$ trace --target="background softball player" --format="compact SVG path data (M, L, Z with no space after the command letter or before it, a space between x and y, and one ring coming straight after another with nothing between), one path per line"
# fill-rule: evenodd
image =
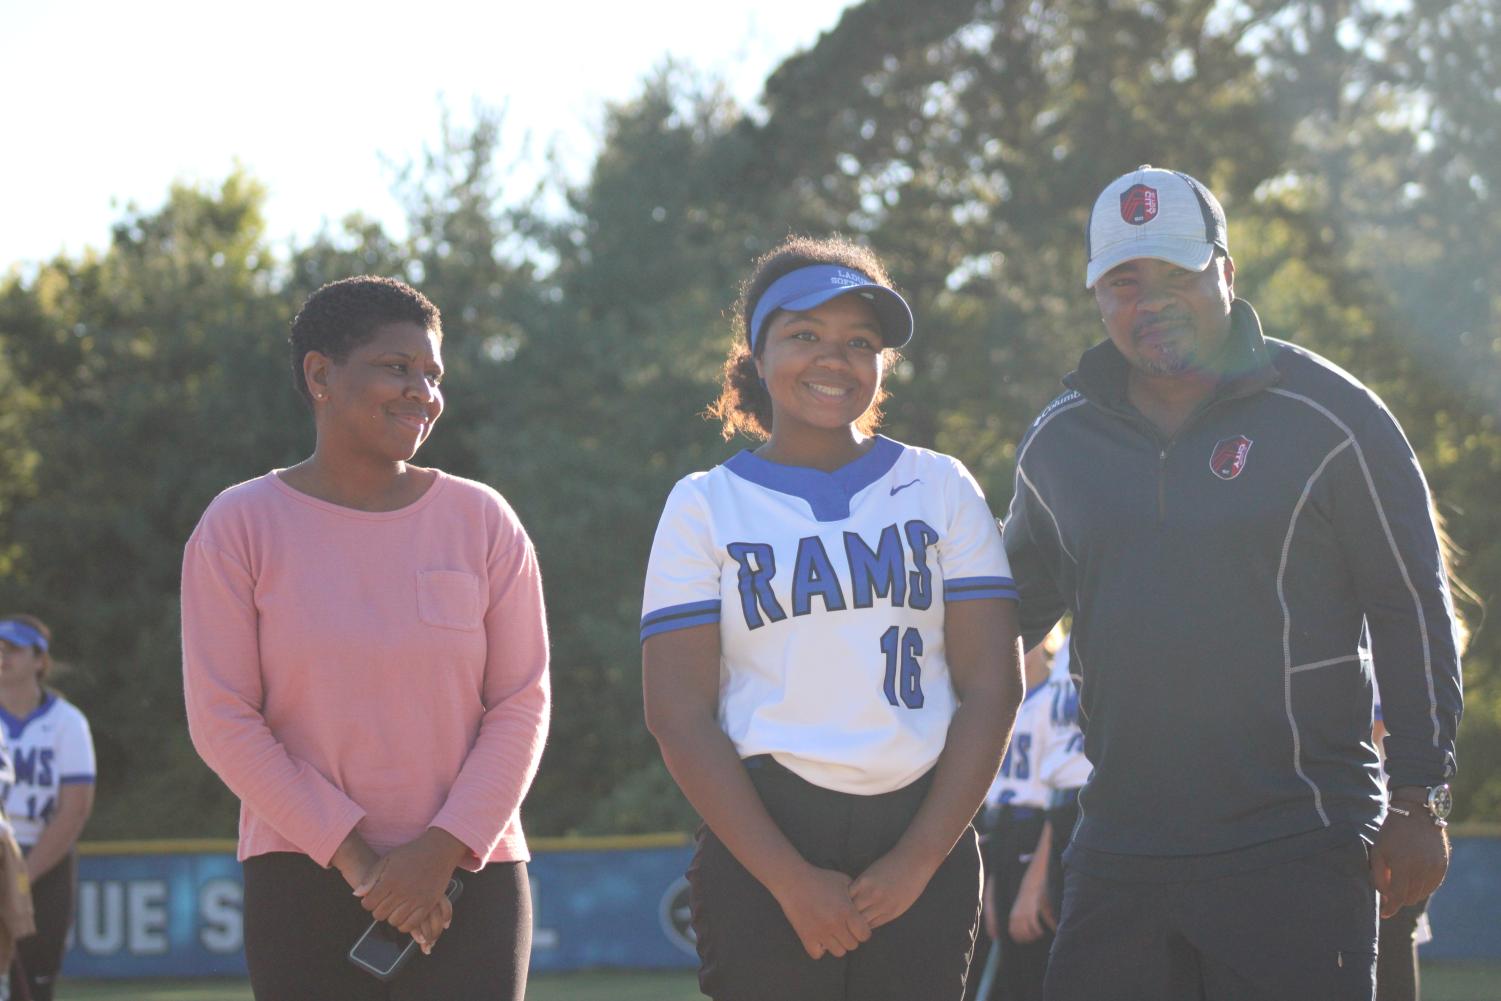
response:
M1013 903L1009 918L1009 934L1019 942L1046 941L1049 945L1061 910L1062 894L1062 853L1069 840L1078 815L1077 796L1092 770L1084 752L1083 735L1079 725L1077 684L1071 676L1068 637L1056 629L1050 640L1056 639L1058 647L1042 692L1045 713L1035 739L1038 779L1048 799L1046 819Z
M965 997L982 1001L996 1001L1040 997L1050 938L1015 939L1007 926L1012 905L1040 838L1052 792L1042 783L1038 742L1048 726L1047 680L1049 673L1049 651L1043 643L1028 652L1023 662L1027 692L1018 711L1005 757L988 793L982 819L982 852L985 863L984 932L978 939Z
M725 391L716 407L730 434L741 429L767 439L761 447L680 481L668 497L647 572L641 631L647 719L672 774L705 821L689 876L703 991L718 999L960 999L978 918L979 856L971 821L999 763L1021 691L1009 571L980 488L959 461L873 435L888 349L905 343L913 330L910 312L871 253L846 242L793 239L759 261L737 310L747 336L727 362Z
M92 809L95 777L95 756L88 724L82 713L59 694L42 684L51 666L50 631L40 620L22 614L0 619L0 718L10 750L15 779L5 786L5 810L27 859L37 932L18 943L19 958L33 1001L51 1001L72 920L76 883L76 844Z

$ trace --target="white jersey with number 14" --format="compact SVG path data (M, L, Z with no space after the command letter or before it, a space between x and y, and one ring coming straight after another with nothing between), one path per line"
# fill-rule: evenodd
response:
M62 786L75 783L93 784L95 780L95 756L88 724L83 714L69 702L53 692L47 692L38 708L25 718L16 718L0 708L0 722L4 727L14 773L14 779L4 787L4 807L20 844L28 847L34 844L56 810L57 799Z

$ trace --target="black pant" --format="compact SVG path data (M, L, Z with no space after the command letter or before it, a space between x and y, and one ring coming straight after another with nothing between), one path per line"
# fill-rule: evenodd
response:
M1053 935L1047 929L1038 941L1019 944L1009 933L1009 914L1040 837L1045 817L1042 810L1017 810L1003 807L991 836L985 857L988 871L995 880L994 894L1001 937L991 946L999 950L997 973L988 996L976 1001L1040 1001Z
M454 875L464 883L464 891L454 906L453 920L428 957L418 953L394 979L385 983L353 965L346 954L372 920L336 869L324 869L298 853L269 853L244 861L244 930L246 957L255 1001L523 1001L531 942L530 893L525 863L492 863L476 874L458 869Z
M1244 873L1180 882L1129 882L1100 878L1070 867L1066 875L1064 904L1044 986L1047 1001L1362 1001L1370 1001L1374 993L1376 909L1364 844L1352 836L1352 842L1317 854Z
M67 936L73 920L77 881L77 854L70 853L31 886L36 929L36 933L17 942L17 954L32 1001L53 1001L56 977L61 969ZM12 994L19 994L18 986L12 978Z
M1065 868L1062 855L1070 843L1079 814L1078 799L1079 788L1059 792L1059 801L1047 811L1047 817L1052 826L1052 838L1050 864L1048 872L1048 892L1053 905L1054 916L1061 916L1062 908Z
M1379 927L1379 939L1376 1001L1417 1001L1420 994L1420 978L1416 935L1418 922L1429 904L1427 899L1421 902L1401 909L1391 917L1381 919Z
M706 996L722 1001L960 1001L980 910L980 860L974 828L968 828L912 907L897 919L874 930L871 939L843 957L810 958L773 895L745 869L708 827L702 827L688 874L693 923L701 962L700 985ZM808 863L855 877L887 852L903 834L931 785L931 774L898 791L874 796L849 795L814 786L763 756L747 761L750 777L774 821Z

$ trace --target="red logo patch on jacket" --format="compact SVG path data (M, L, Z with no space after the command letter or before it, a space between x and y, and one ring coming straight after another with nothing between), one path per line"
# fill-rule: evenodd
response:
M1120 208L1123 221L1132 225L1143 225L1151 221L1158 213L1158 194L1156 190L1144 184L1135 184L1120 195Z
M1244 435L1222 439L1216 443L1210 457L1210 468L1214 475L1226 481L1234 479L1242 472L1253 441Z

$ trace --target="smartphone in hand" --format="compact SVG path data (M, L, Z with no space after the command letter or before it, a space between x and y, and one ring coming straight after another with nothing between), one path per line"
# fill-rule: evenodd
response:
M352 963L381 980L388 980L396 975L419 947L411 934L401 932L386 921L376 919L353 945L348 955ZM445 893L451 903L457 900L462 893L463 885L457 878L451 878Z

